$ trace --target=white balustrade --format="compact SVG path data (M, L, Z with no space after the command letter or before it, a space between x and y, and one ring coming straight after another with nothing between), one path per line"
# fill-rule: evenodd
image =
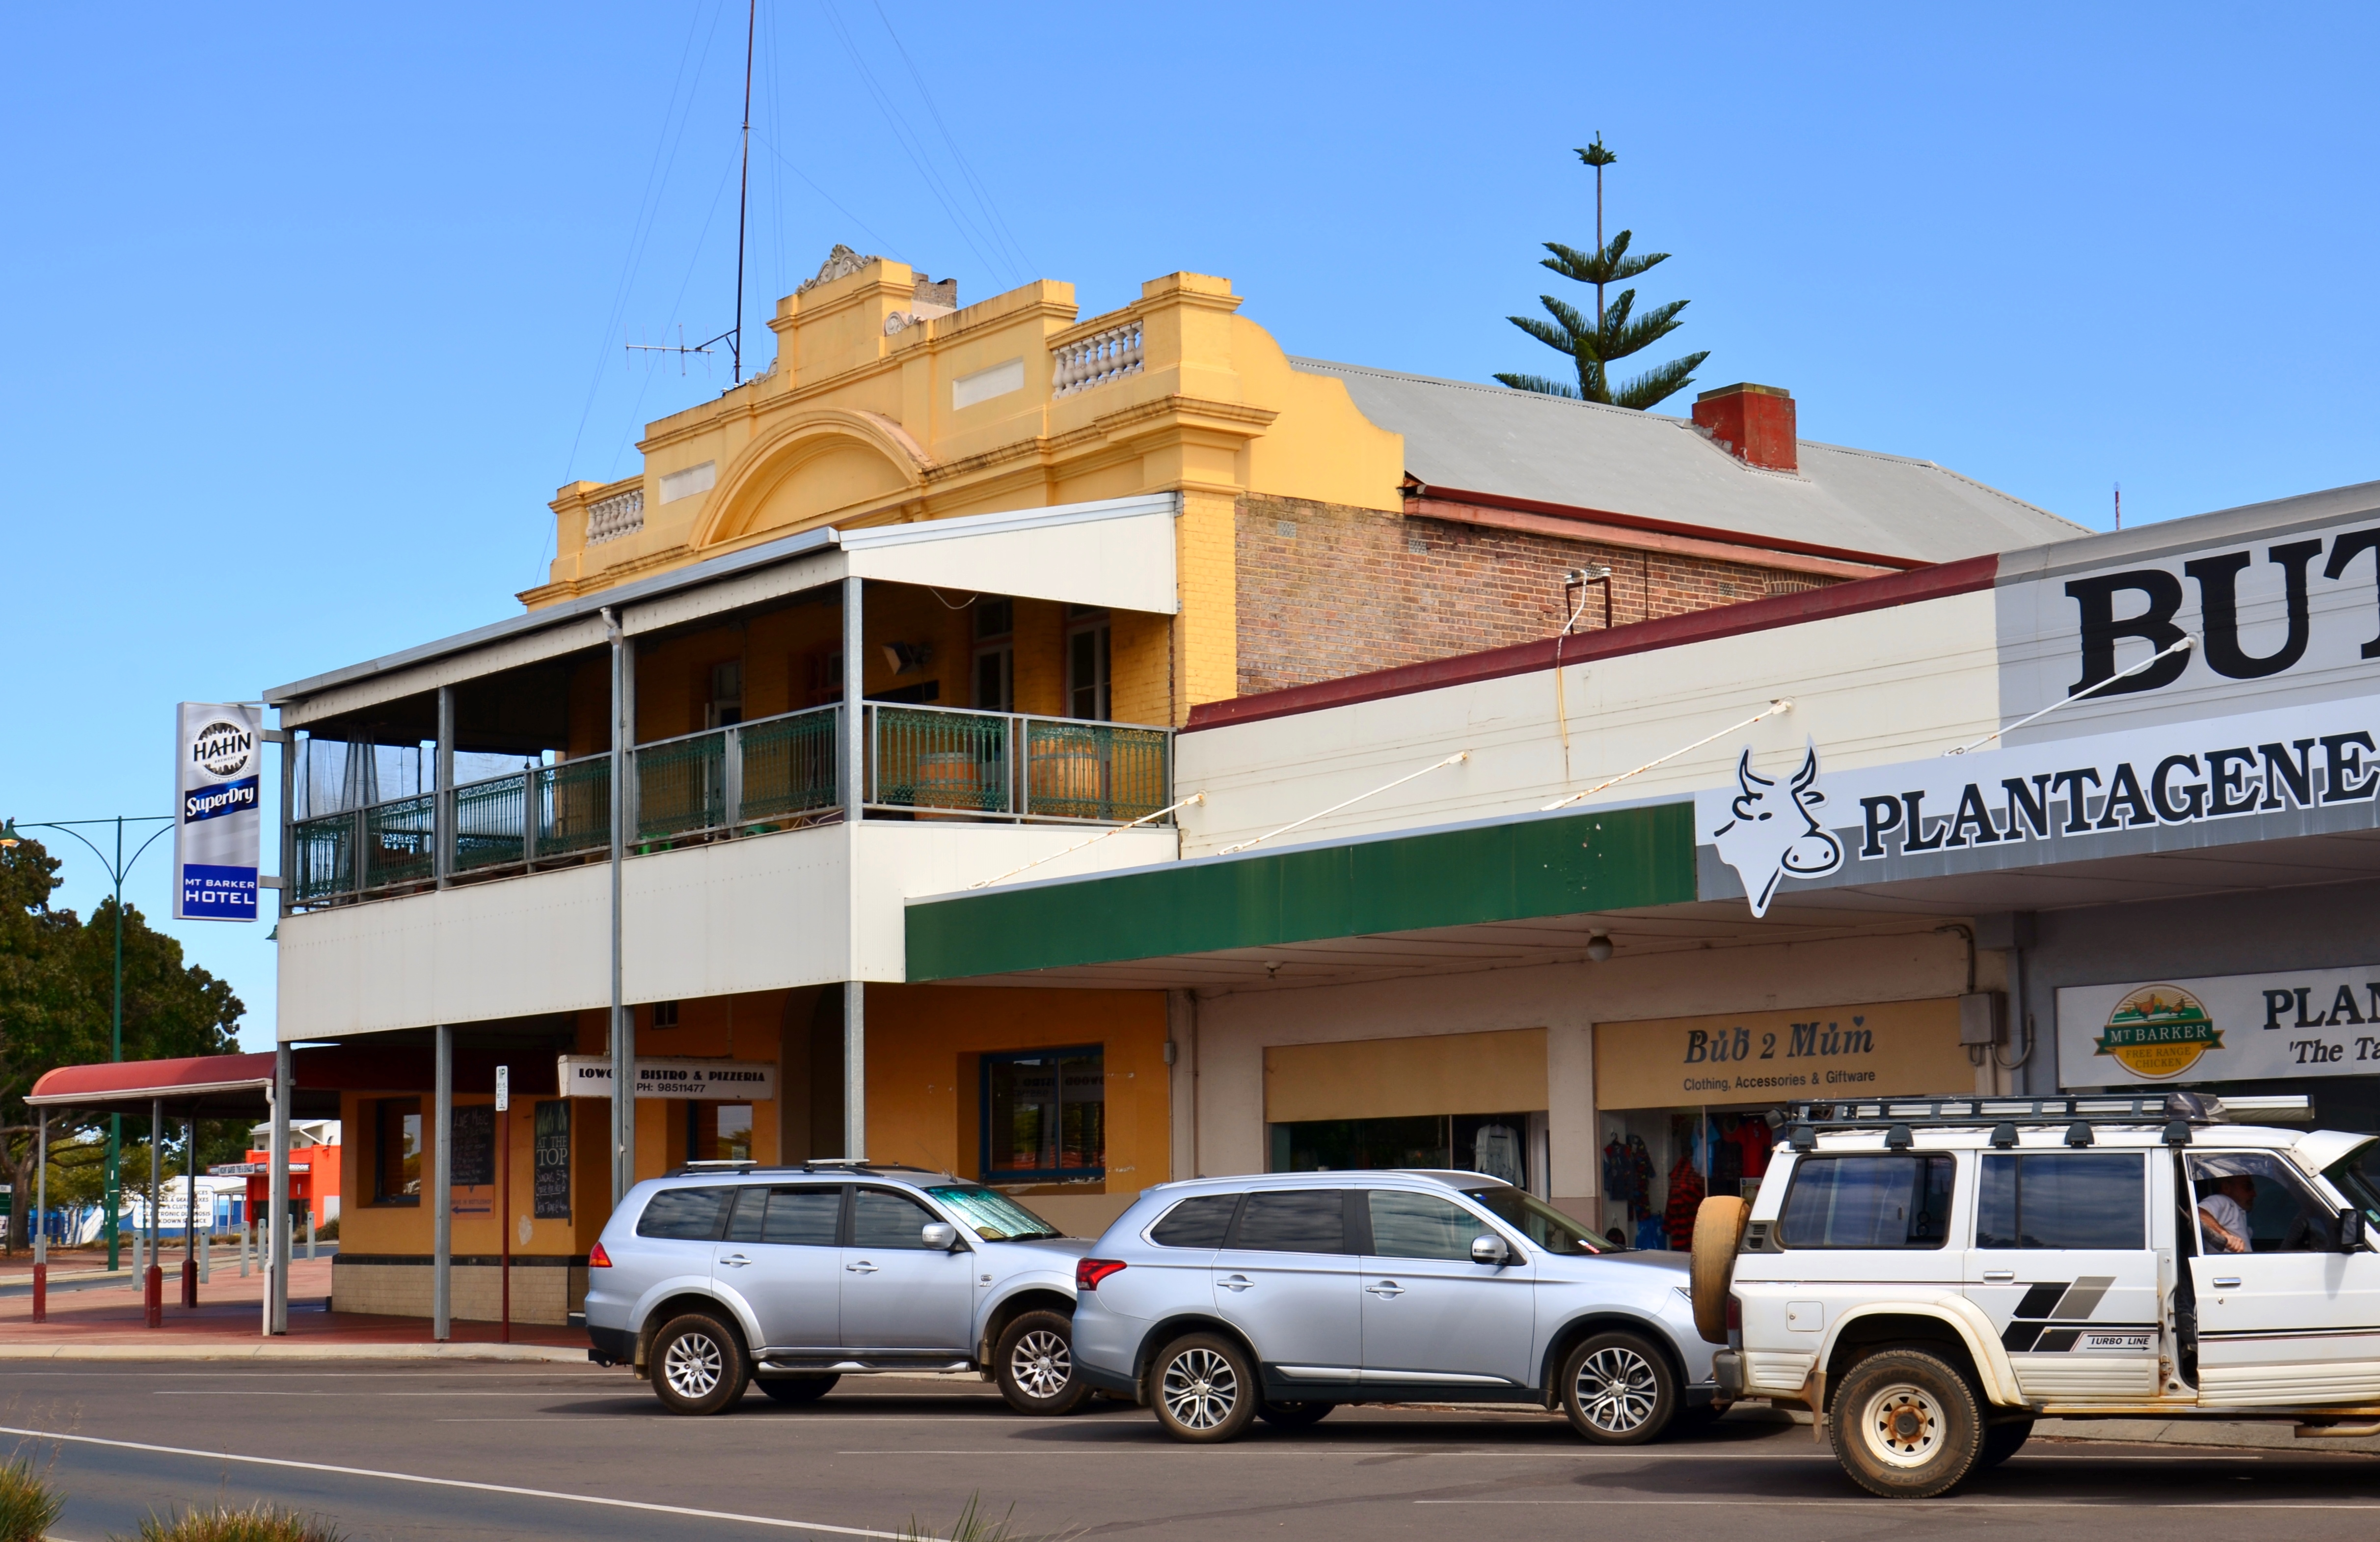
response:
M1143 371L1142 324L1135 320L1118 325L1053 349L1053 396L1062 397L1102 386Z
M645 501L642 488L635 488L587 506L586 545L593 545L629 534L643 528Z

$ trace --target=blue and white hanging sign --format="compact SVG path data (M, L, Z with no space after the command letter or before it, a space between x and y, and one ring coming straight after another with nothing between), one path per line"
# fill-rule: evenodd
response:
M177 709L174 916L183 920L253 921L257 918L261 838L261 709L239 704L182 703Z

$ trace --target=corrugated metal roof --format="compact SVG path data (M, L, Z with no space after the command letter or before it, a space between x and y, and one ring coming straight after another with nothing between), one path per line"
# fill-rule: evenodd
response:
M1799 474L1752 468L1706 439L1687 420L1471 383L1433 378L1294 357L1293 368L1341 379L1367 420L1404 436L1406 471L1427 483L1685 524L1755 540L1780 540L1937 562L2070 539L2085 528L1928 461L1801 440Z

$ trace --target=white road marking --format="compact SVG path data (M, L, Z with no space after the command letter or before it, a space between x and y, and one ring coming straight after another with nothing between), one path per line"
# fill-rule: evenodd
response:
M27 1427L0 1426L0 1433L45 1440L376 1479L569 1502L692 1518L713 1519L808 1532L903 1542L904 1534L840 1525L451 1478L66 1434Z
M1598 1506L1741 1508L1865 1508L1895 1502L1875 1499L1847 1499L1840 1500L1750 1499L1412 1499L1414 1505L1510 1505L1540 1506L1590 1505ZM2142 1502L2126 1498L2070 1501L1978 1500L1949 1498L1929 1501L1937 1509L2023 1510L2143 1509ZM2149 1503L2145 1508L2178 1510L2226 1509L2243 1510L2380 1511L2380 1501L2315 1502L2275 1501L2201 1501Z

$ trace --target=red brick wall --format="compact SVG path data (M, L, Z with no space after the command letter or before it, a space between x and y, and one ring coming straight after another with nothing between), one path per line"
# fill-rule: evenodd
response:
M1245 495L1236 508L1238 691L1247 694L1552 636L1566 618L1563 569L1606 564L1612 569L1612 624L1621 625L1818 586L1833 581L1749 565L1294 499ZM1602 590L1590 586L1578 630L1602 627Z

